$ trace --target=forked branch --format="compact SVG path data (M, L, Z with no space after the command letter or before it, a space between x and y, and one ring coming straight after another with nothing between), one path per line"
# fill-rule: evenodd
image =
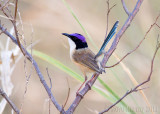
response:
M141 45L144 40L145 40L147 35L155 25L159 27L159 25L158 26L157 22L160 16L160 13L156 18L155 22L152 24L146 33L143 38L135 48L129 52L123 57L121 58L123 59L121 59L116 63L113 65L109 66L105 66L105 68L109 68L113 67L117 65L129 55L136 51ZM159 29L160 29L160 28L159 28Z
M136 92L140 90L138 88L143 85L150 81L152 75L154 62L155 58L156 55L158 50L159 50L160 46L160 43L157 39L157 44L156 49L153 56L151 63L150 72L147 79L141 83L137 85L137 86L130 90L126 92L127 93L116 102L109 107L105 110L99 113L99 114L103 114L103 113L107 112L116 105L122 100L130 94L134 92ZM159 39L159 36L158 37Z

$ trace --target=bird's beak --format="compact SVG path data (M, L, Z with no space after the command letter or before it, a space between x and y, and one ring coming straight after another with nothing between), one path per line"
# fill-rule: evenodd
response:
M70 34L64 33L61 34L68 37L70 37Z

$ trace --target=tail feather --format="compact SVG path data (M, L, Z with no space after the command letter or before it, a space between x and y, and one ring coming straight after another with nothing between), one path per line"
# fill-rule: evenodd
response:
M112 28L107 37L104 41L99 51L95 57L95 59L100 56L103 52L103 51L105 48L107 44L116 32L118 25L119 21L116 21Z

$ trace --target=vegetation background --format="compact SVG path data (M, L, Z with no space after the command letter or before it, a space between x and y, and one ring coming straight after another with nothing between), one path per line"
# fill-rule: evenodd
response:
M28 46L32 42L40 41L32 48L47 54L55 59L59 60L65 65L82 75L79 69L70 61L69 52L69 48L67 38L61 35L61 33L78 33L82 34L86 37L83 31L64 4L62 0L21 0L18 5L22 18L24 26L24 37ZM99 49L103 42L106 31L106 27L107 5L106 0L66 0L66 1L79 19L79 20L91 36ZM145 0L142 4L140 10L127 30L120 41L116 50L115 53L121 58L128 52L134 48L144 36L151 24L153 24L157 16L160 12L160 0ZM154 27L148 35L146 40L142 43L141 47L133 54L127 57L123 62L131 72L134 77L139 83L146 79L150 71L150 64L155 49L157 37L160 32L158 28ZM35 57L45 78L49 82L46 71L46 67L48 67L50 75L52 79L52 91L59 103L63 105L67 96L69 87L71 88L69 99L65 108L69 107L75 97L75 94L81 83L50 64L40 59ZM24 99L23 114L47 114L49 105L48 102L48 97L35 71L33 70L32 75L29 81L27 92ZM110 69L106 69L106 74L99 75L101 78L117 95L122 96L128 90L135 86L134 85L128 75L120 65ZM160 99L159 101L160 93L159 89L160 87L160 52L158 52L154 66L153 76L151 80L144 91L155 113L156 114L160 113ZM110 101L97 93L91 90L87 94L76 110L74 114L93 114L106 108L112 104ZM25 89L25 82L26 82L24 66L24 58L18 62L12 75L12 79L14 86L13 92L10 98L11 98L18 107L20 107ZM111 11L109 18L109 30L118 19L119 21L119 25L118 30L124 23L127 17L126 13L124 11L120 0L110 0L110 6L117 4ZM147 105L145 101L142 97L139 92L131 94L132 96L143 111L144 114L149 114ZM130 96L124 99L125 103L129 106L136 112L141 114L143 112L135 111L138 109ZM130 12L134 8L136 1L132 0L124 0ZM116 107L108 113L111 114L123 114L125 113ZM112 57L107 65L110 65L117 63L115 57ZM51 113L57 114L58 112L55 107L51 103ZM28 74L33 68L29 62L26 63ZM87 40L90 48L96 53L97 51L88 39ZM4 114L9 114L11 110L9 105L7 105ZM108 44L106 50L110 46L114 38ZM103 87L97 80L96 85ZM8 27L11 24L6 23ZM158 22L160 25L160 20ZM68 78L69 86L67 80Z

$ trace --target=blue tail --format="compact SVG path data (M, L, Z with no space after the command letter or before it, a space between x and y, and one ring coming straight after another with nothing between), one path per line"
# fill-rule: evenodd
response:
M104 41L99 51L95 57L95 59L100 56L103 52L103 51L105 48L107 44L116 32L118 25L119 21L116 21L112 28L107 37Z

